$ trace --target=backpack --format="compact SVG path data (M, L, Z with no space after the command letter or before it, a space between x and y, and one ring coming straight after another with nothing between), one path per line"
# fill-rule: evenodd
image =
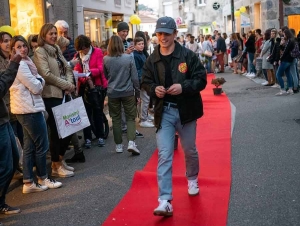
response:
M291 56L294 58L300 58L300 53L298 41L297 43L296 41L293 49L291 52Z

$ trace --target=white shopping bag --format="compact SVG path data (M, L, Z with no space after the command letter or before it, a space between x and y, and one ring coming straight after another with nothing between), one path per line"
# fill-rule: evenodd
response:
M73 100L71 96L71 101L65 103L65 96L64 96L62 104L52 108L53 113L55 120L59 138L64 138L81 130L89 126L90 126L90 124L86 111L82 98L83 97L79 97Z

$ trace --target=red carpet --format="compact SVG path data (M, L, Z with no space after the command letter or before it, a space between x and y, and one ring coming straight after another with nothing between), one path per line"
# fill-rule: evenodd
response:
M156 175L157 159L157 150L142 171L135 172L131 188L121 201L104 222L103 226L155 226L159 225L170 226L226 226L230 192L231 176L231 160L230 156L231 146L231 116L230 103L225 94L218 96L214 96L212 88L215 88L210 83L214 75L208 75L208 84L206 89L201 92L204 104L204 116L198 120L197 129L197 139L196 143L200 156L200 173L199 178L200 192L200 196L190 197L187 193L187 181L185 177L185 170L184 155L180 145L174 155L173 170L173 194L174 200L172 201L173 209L173 217L166 218L153 216L153 209L157 207L158 192Z

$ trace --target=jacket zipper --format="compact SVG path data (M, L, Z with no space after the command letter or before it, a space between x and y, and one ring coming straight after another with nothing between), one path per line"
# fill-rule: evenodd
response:
M35 106L34 100L32 94L30 94L32 101L33 106Z

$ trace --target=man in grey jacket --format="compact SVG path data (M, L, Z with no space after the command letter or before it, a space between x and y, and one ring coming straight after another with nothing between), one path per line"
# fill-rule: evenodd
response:
M21 212L19 208L8 206L5 202L5 197L10 183L13 177L15 171L18 166L19 160L19 155L14 133L10 125L9 120L9 114L3 98L8 91L10 87L13 83L17 74L17 73L21 59L21 55L14 55L11 60L10 64L6 71L0 73L0 214L13 214Z

